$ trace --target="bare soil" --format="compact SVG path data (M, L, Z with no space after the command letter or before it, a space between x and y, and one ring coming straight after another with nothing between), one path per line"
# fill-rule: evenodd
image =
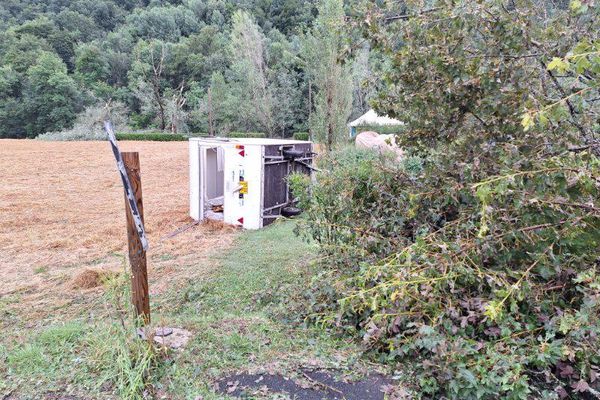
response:
M55 307L86 290L92 290L98 286L93 280L111 273L122 271L126 262L126 244L125 207L122 187L108 142L47 142L28 140L0 140L0 270L0 296L18 293L21 299L41 306L52 303ZM166 236L193 222L188 216L188 155L186 142L121 142L121 151L138 151L140 155L145 221L150 245L148 254L151 294L163 292L176 281L195 273L190 267L229 245L236 232L234 228L216 224L194 226L170 238Z

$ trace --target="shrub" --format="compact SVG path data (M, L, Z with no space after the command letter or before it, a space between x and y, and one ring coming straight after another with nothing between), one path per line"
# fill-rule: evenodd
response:
M368 131L372 131L381 134L400 134L405 130L405 126L389 126L375 125L370 126L360 126L356 127L356 133L358 134L362 132Z
M105 105L98 105L88 107L83 113L79 114L73 128L65 131L49 132L38 136L37 139L48 141L79 141L106 140L106 134L104 131L102 123L108 114ZM126 127L127 119L127 107L121 103L114 103L109 112L110 118L115 129L122 129Z
M293 137L295 140L299 140L306 141L310 140L310 136L308 132L297 132L295 133L294 133Z
M209 135L208 133L200 132L196 132L194 133L191 132L186 134L186 136L190 138L204 138L209 137Z
M393 164L389 158L369 149L357 149L349 147L342 150L337 150L327 153L318 160L318 167L326 172L318 174L318 184L309 186L310 179L304 175L295 175L289 180L295 194L300 196L300 207L305 209L307 218L300 223L299 230L319 241L323 253L336 256L328 260L333 268L345 266L345 271L351 273L356 272L360 261L374 261L395 249L395 238L402 235L402 224L398 212L408 204L409 200L398 181L398 173L403 166Z
M361 337L363 342L389 361L412 363L404 369L417 397L463 399L593 398L600 393L600 282L598 248L600 241L600 152L596 136L598 71L597 33L588 23L598 19L599 9L574 0L569 10L547 2L519 0L511 8L492 0L472 2L436 2L436 6L423 13L423 1L383 2L368 9L368 14L358 20L375 51L390 61L382 73L382 86L371 102L378 112L406 121L410 128L397 138L407 152L421 156L396 168L387 163L353 165L334 159L323 166L315 186L299 185L307 217L305 232L320 242L325 252L322 270L332 279L318 279L312 292L313 318Z
M152 132L148 133L120 133L116 134L117 140L128 141L185 141L189 139L183 135L177 134L165 133L157 132Z
M502 171L483 180L465 180L473 171L455 161L452 168L434 155L426 160L408 156L400 166L369 152L350 151L334 152L320 161L316 185L296 175L290 180L306 214L298 229L320 243L325 261L309 293L311 319L362 337L367 346L382 353L386 360L409 362L415 391L437 399L442 395L452 398L556 398L560 394L598 391L598 382L593 379L600 371L600 279L597 250L600 239L599 185L600 161L589 153L572 153L531 162L525 171L515 172Z
M255 132L229 132L226 137L235 138L266 138L266 134L265 133Z

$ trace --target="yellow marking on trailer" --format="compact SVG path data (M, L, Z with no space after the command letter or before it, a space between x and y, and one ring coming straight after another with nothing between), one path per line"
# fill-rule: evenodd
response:
M248 182L246 181L243 181L239 182L241 186L239 193L242 194L248 194Z

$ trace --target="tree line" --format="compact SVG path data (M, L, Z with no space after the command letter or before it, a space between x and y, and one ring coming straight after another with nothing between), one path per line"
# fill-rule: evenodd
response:
M370 58L368 46L348 51L352 36L347 20L343 0L254 0L118 1L106 0L48 1L10 0L0 4L0 138L32 138L47 132L67 130L86 112L91 107L98 107L109 102L124 113L130 129L153 129L174 132L225 134L231 131L259 131L271 136L288 136L297 131L314 131L332 143L343 134L348 117L366 112L369 93Z

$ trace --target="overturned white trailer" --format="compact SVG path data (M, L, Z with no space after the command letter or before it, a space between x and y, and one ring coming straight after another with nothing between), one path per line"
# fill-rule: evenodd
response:
M196 220L215 219L247 229L259 229L271 223L281 215L291 215L296 213L287 180L288 175L294 172L311 173L314 153L311 142L293 140L263 139L192 138L189 142L190 216Z

